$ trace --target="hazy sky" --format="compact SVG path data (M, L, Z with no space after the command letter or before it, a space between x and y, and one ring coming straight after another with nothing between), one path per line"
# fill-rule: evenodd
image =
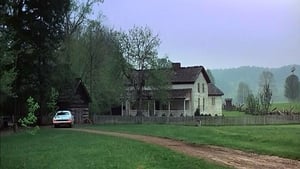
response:
M183 66L202 65L209 69L218 68L224 68L244 66L247 65L252 66L275 67L291 64L300 64L300 0L106 0L98 7L106 17L103 20L105 24L118 30L127 30L135 26L147 26L151 28L153 32L158 34L162 42L159 49L159 55L163 56L167 55L172 62L181 62Z

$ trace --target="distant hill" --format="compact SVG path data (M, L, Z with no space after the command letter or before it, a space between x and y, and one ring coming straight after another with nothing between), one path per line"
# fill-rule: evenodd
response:
M247 83L250 88L255 96L258 92L259 80L261 73L265 70L272 72L274 76L274 80L275 88L273 91L273 102L283 102L287 101L284 95L284 90L285 80L291 73L291 67L295 66L296 70L294 73L300 78L300 65L289 65L278 68L269 68L257 67L245 66L237 68L221 69L210 69L215 79L216 85L225 93L224 98L233 98L233 102L236 100L237 92L239 82L243 82Z

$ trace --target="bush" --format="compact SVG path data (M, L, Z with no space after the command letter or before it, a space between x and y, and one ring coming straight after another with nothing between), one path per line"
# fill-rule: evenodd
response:
M27 132L33 135L36 133L39 128L36 124L37 120L37 117L35 115L36 110L39 109L39 106L37 102L36 103L32 97L30 97L27 99L28 109L28 114L24 118L20 118L18 121L21 125L22 126L28 129ZM34 126L35 125L37 126Z
M200 116L200 112L199 108L197 108L194 114L194 116Z

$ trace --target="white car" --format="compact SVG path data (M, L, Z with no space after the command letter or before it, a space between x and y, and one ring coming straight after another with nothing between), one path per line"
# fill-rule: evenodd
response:
M74 123L74 117L71 112L72 111L66 110L60 110L59 112L58 110L53 118L53 124L55 128L59 126L66 125L70 127L72 127Z

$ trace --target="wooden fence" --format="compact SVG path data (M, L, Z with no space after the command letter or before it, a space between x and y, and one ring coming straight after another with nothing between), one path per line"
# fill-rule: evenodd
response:
M277 115L255 116L232 117L228 117L216 116L217 117L209 116L187 117L150 117L128 116L111 116L93 115L93 122L96 124L170 124L193 125L213 126L236 125L258 125L281 124L300 124L300 115Z

